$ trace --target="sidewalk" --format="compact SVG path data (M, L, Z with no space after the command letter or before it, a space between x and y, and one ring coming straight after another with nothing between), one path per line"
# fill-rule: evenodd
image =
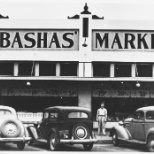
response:
M101 135L98 135L98 133L96 129L93 130L95 135L98 140L99 141L95 144L112 144L112 137L109 137L109 132L107 129L106 134L105 136Z

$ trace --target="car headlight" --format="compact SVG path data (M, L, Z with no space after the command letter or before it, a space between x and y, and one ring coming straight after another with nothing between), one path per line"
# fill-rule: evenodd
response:
M4 130L8 135L12 135L16 133L17 129L17 126L13 123L7 123L4 128Z

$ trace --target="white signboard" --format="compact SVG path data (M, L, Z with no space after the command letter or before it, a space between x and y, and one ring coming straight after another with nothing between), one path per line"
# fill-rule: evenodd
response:
M0 50L8 49L11 50L54 50L52 51L57 50L71 50L76 51L74 50L79 50L79 30L75 29L69 29L71 30L63 29L65 30L43 29L7 29L5 30L0 30Z
M95 51L108 51L108 50L112 51L116 50L118 51L122 50L133 51L131 50L137 51L141 50L146 51L154 51L154 31L128 30L93 30L92 33L92 50Z

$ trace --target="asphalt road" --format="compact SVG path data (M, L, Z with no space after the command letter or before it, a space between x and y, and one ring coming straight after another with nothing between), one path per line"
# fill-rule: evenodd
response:
M92 151L97 152L95 151L106 152L147 152L147 150L146 146L133 144L123 144L117 147L116 147L111 144L95 144L92 150ZM41 151L46 152L50 152L47 144L41 143L34 143L34 145L30 146L26 146L24 150L24 152L27 151L27 152L30 151L36 152ZM59 151L66 151L64 152L69 151L84 152L84 150L82 146L83 145L72 145L74 146L67 145L63 145L61 146ZM16 146L15 144L7 143L7 144L3 146L4 145L0 146L0 153L1 151L5 152L4 151L8 152L9 151L17 151L15 152L19 151Z

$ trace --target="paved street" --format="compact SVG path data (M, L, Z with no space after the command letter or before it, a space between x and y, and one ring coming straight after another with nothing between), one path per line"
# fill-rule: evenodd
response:
M146 147L141 145L127 144L120 145L119 147L115 147L111 144L95 144L92 150L93 151L112 152L147 152L147 151ZM32 146L26 146L25 150L23 151L31 151L35 152L40 151L48 152L49 150L47 144L41 143L36 143ZM82 151L82 152L84 151L82 145L76 145L72 146L68 145L62 145L60 150L58 151ZM16 147L16 145L9 143L4 146L2 146L0 147L0 151L18 151Z

